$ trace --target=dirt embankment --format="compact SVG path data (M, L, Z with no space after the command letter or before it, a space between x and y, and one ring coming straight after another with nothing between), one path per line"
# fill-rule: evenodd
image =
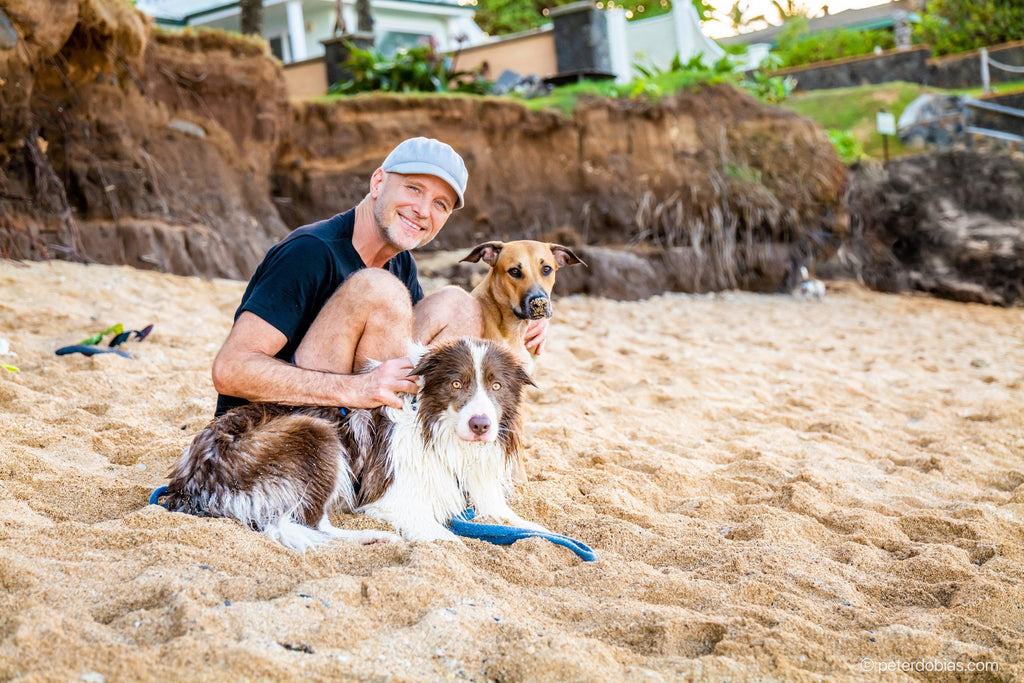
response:
M847 175L820 127L790 113L767 107L727 87L707 88L658 103L591 101L569 118L497 100L377 97L357 98L341 103L288 105L279 65L251 44L221 36L183 37L158 34L123 0L53 0L43 3L14 0L3 9L17 33L17 45L0 53L6 84L0 150L0 247L5 255L34 258L55 255L211 276L246 277L267 247L292 228L348 208L364 195L370 173L399 139L416 134L446 139L465 155L471 174L467 208L455 215L434 246L465 249L480 240L556 235L582 245L633 245L631 257L652 264L660 289L778 288L792 262L828 254L847 229L841 198ZM601 289L601 281L579 282L577 291Z
M16 44L0 53L0 75L4 80L0 126L0 243L4 255L33 258L59 256L157 269L174 273L247 277L266 249L288 231L271 202L269 176L289 111L281 67L263 54L262 46L211 35L169 37L153 31L143 16L124 0L9 0L2 9L16 32Z
M827 277L855 277L874 289L891 292L921 291L952 300L1002 305L1018 305L1024 298L1024 160L1017 154L957 150L892 161L886 169L875 165L860 166L853 172L847 199L851 216L850 237L837 256L818 272Z

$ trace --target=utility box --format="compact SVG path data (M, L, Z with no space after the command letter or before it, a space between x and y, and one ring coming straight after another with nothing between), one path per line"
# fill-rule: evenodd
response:
M557 84L587 79L606 79L615 77L607 14L589 1L583 1L552 8L548 16L552 19L558 73L546 81Z
M325 47L325 63L328 88L335 83L346 81L352 78L352 74L344 65L350 55L349 44L364 50L374 46L374 34L370 32L357 32L334 37L320 41Z

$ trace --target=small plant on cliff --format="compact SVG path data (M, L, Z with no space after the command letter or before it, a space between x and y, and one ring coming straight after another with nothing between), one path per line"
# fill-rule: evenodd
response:
M473 94L484 94L489 93L492 85L476 72L451 71L444 55L438 52L430 44L408 49L399 50L393 58L387 58L374 48L362 49L350 44L350 57L342 65L351 74L351 78L331 85L328 92L332 94L352 94L377 91L390 92L459 92Z
M846 164L851 164L861 159L864 155L864 151L860 143L852 132L847 130L842 130L828 129L827 134L830 141L835 148L841 160Z
M796 85L796 80L790 76L770 76L760 71L750 72L749 77L741 82L741 86L762 100L772 103L779 103L785 101L792 93Z

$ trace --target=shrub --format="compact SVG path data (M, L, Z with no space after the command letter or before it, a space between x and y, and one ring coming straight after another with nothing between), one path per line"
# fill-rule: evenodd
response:
M931 45L936 56L973 50L984 46L1024 39L1024 4L1017 0L930 0L922 17L922 22L916 29L916 35L924 42Z
M837 29L809 34L807 20L803 18L797 18L789 21L779 35L777 48L773 52L777 55L780 67L797 66L814 62L870 54L878 47L884 50L895 47L895 38L891 31L878 29L874 30Z
M864 156L864 151L860 143L851 131L845 130L828 129L827 132L828 138L835 148L841 160L846 164L850 164L859 160Z
M481 77L478 72L450 71L444 55L437 53L431 45L399 50L393 58L386 58L375 48L361 49L349 43L350 57L342 64L352 76L349 80L332 84L328 90L329 94L352 94L375 91L394 92L459 92L475 94L487 94L493 85Z

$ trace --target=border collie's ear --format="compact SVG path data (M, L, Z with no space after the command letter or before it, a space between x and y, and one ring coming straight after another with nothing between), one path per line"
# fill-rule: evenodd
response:
M519 380L525 385L536 387L538 386L529 373L525 369L522 365L517 363L517 375Z
M460 260L460 262L470 262L475 263L482 260L489 265L493 266L505 244L499 241L493 241L478 245L465 257Z
M580 264L589 267L582 259L575 255L573 251L567 247L549 242L549 246L559 268L569 265Z

